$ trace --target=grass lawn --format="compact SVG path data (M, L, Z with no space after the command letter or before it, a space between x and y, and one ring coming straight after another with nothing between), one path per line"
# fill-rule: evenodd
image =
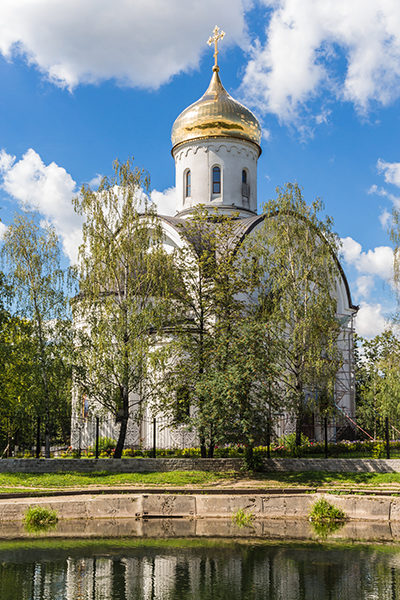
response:
M175 471L173 472L138 473L117 474L105 472L83 473L74 472L64 473L33 474L29 473L6 473L0 474L0 493L5 491L37 488L38 489L62 489L91 486L139 486L143 487L154 486L205 486L234 477L233 473L219 473L199 471Z
M44 490L65 490L73 488L110 487L128 486L133 487L189 487L214 488L218 487L239 488L257 488L264 489L276 487L313 487L318 488L325 487L356 488L360 490L371 488L388 488L400 492L400 473L346 473L314 472L256 473L252 475L243 473L224 472L220 473L200 471L176 471L170 472L114 474L105 472L88 473L54 473L46 474L6 473L0 474L0 494L15 491L26 491L30 492Z

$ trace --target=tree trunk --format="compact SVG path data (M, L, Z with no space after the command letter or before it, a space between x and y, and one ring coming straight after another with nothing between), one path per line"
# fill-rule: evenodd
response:
M49 422L49 415L47 414L45 426L45 458L50 458L50 436L49 427L50 429Z
M211 442L208 449L208 458L213 458L214 456L214 447L215 447L213 442Z
M302 404L300 404L297 411L296 424L296 435L295 444L298 449L301 445L301 438L303 419L303 409Z
M206 437L202 436L200 438L200 446L201 458L206 458L207 456L207 450L205 442L205 438Z
M122 452L124 447L127 430L128 420L128 416L124 414L124 415L121 420L121 425L119 435L113 458L121 458L122 456Z
M50 458L50 436L49 431L48 424L46 424L45 433L45 458Z
M37 420L36 439L36 446L35 457L38 459L40 457L41 443L41 434L40 436L41 430L41 421L40 416L37 416Z
M244 456L246 469L251 471L254 470L254 459L253 446L251 445L246 445L245 450L245 454Z

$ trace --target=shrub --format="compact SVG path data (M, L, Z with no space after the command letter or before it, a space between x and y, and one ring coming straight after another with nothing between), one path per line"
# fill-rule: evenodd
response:
M239 509L237 512L232 515L232 520L236 526L241 527L251 527L253 524L254 518L254 514L250 512L247 512L243 509Z
M309 514L309 519L312 523L316 524L327 523L342 522L346 520L346 516L345 512L341 509L333 505L323 498L321 498L313 505Z
M137 457L143 457L143 450L139 448L137 449L131 448L127 448L123 450L122 455L124 457L132 458Z
M58 517L56 511L45 508L45 507L36 506L34 507L29 507L25 514L24 519L24 523L27 530L32 532L39 531L45 531L52 528L56 525L58 521Z
M106 437L100 437L98 443L99 453L99 457L106 458L112 455L115 449L117 443L114 439ZM88 447L87 452L93 455L95 454L95 449L96 449L95 445Z
M376 442L373 447L372 451L372 455L374 459L384 458L385 454L385 446L383 442Z

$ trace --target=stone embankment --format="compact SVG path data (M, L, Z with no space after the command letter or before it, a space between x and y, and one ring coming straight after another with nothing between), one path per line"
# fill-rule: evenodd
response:
M88 473L102 471L113 473L151 472L186 471L198 470L203 471L239 471L243 466L243 459L233 458L221 458L211 459L189 458L128 458L124 459L6 459L0 460L0 473L14 473L18 472L29 473L79 472ZM341 472L400 472L400 459L345 459L341 458L319 459L315 458L299 459L263 459L263 470L270 472L303 472L318 471Z
M206 519L229 518L240 509L253 514L256 519L281 520L307 520L311 507L317 499L324 497L331 503L342 509L350 520L360 520L384 522L400 522L400 497L352 496L317 493L313 494L271 494L237 495L229 494L209 495L205 494L175 495L166 493L160 494L149 494L81 495L77 497L65 496L41 498L29 498L8 500L0 499L0 522L22 521L28 507L37 505L57 511L59 519L133 519L165 518Z

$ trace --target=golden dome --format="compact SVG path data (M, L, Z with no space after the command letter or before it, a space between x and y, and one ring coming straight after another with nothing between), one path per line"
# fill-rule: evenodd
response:
M204 95L197 101L185 109L178 117L173 124L171 136L173 148L179 144L191 140L214 137L231 137L243 139L255 143L260 150L261 129L258 120L250 110L232 98L222 85L218 72L220 67L214 65L213 74L209 86Z

